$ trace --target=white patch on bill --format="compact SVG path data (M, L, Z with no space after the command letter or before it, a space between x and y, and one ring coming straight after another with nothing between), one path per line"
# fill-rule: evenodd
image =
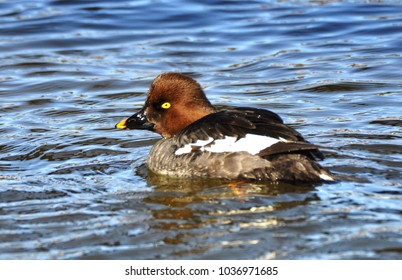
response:
M192 151L193 147L199 147L199 150L203 151L207 151L215 153L232 152L247 152L254 155L278 142L288 142L282 138L275 138L266 136L251 134L246 134L245 136L237 140L237 137L229 136L225 136L225 138L215 140L211 137L206 140L199 140L194 143L188 144L176 150L175 154L178 155L189 153Z

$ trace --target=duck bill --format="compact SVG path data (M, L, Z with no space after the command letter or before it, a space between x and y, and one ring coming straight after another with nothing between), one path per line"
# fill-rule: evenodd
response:
M127 119L124 119L114 126L118 129L136 129L153 130L154 125L147 120L145 113L145 109L143 108L138 112Z

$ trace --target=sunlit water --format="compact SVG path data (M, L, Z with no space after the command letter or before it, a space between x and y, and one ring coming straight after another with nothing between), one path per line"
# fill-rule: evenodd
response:
M315 1L23 1L0 1L0 259L402 259L402 86L402 3L394 1L353 2ZM141 107L149 84L155 76L167 70L190 74L203 85L210 100L220 108L235 106L254 106L275 111L313 143L323 146L327 159L321 163L336 173L357 179L315 186L273 184L245 184L235 189L222 182L202 180L192 181L177 180L148 175L144 163L151 146L159 139L158 135L145 131L122 131L114 129L114 124Z

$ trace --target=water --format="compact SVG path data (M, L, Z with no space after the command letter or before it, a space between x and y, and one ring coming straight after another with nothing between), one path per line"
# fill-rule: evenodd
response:
M402 253L402 113L402 75L400 70L402 49L402 3L395 1L153 1L0 1L0 259L402 259ZM201 83L212 103L221 108L236 106L253 106L275 111L312 142L323 146L327 158L322 164L334 172L359 179L315 186L275 184L244 184L236 191L225 183L205 180L187 181L148 176L144 163L151 146L159 139L158 135L145 131L122 131L114 129L114 124L133 113L142 106L148 86L155 76L167 70L189 74Z

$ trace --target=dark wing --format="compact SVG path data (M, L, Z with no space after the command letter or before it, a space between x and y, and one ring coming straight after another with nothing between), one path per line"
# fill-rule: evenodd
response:
M292 153L301 153L305 154L311 158L318 158L322 160L323 156L318 147L304 140L301 134L292 128L284 124L281 118L276 114L267 110L244 107L237 108L221 111L206 116L195 122L191 125L175 136L179 147L183 146L190 143L194 143L198 140L206 140L211 137L214 139L222 139L226 136L231 136L241 138L248 134L253 134L265 136L278 139L284 139L288 142L280 142L267 147L258 154L262 157L268 157L275 154Z

